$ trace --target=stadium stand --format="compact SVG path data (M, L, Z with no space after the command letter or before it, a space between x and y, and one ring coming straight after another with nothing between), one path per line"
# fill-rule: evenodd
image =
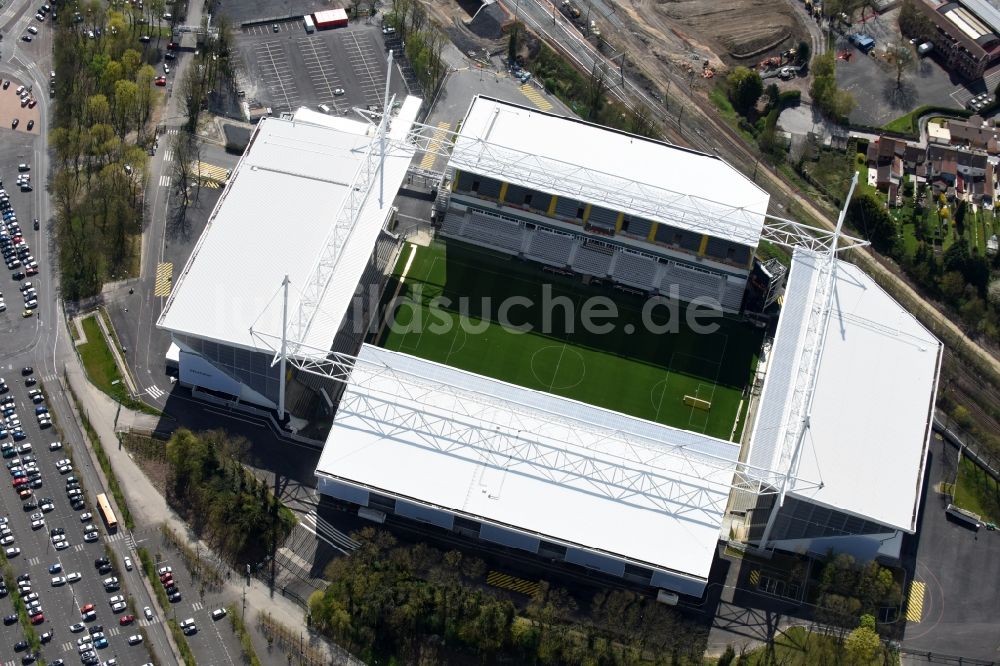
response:
M564 267L568 265L575 241L573 236L549 231L542 229L537 229L531 236L531 240L525 253L526 256L539 262L559 267Z
M517 253L521 251L523 227L515 222L511 222L482 212L470 209L466 215L468 219L463 232L463 237L471 242Z
M655 259L627 251L619 251L613 269L613 277L616 281L626 285L649 291L655 290L658 263Z
M572 259L572 268L576 272L603 278L609 274L614 252L613 248L609 247L602 243L590 241L584 238Z
M672 262L661 278L659 289L665 295L672 296L671 288L676 286L676 296L684 301L690 301L699 296L706 296L718 298L721 284L720 276Z

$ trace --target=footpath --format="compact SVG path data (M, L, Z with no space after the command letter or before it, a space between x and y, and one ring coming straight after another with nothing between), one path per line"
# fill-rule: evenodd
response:
M66 378L80 405L81 410L86 413L110 460L112 469L122 489L136 525L151 526L165 525L186 540L189 547L204 553L212 553L208 545L193 536L185 522L172 511L164 498L152 484L125 449L121 449L113 426L119 405L89 382L77 355L71 352L62 358ZM259 658L265 663L286 663L284 655L275 650L271 655L266 640L257 627L257 611L265 611L275 620L293 629L305 631L305 611L293 601L273 592L261 581L251 577L249 586L244 586L246 578L238 573L225 580L221 594L226 603L241 609L245 592L247 615L246 625L250 631ZM133 429L147 431L155 430L159 421L158 417L121 408L118 418L118 431ZM310 647L321 650L329 655L331 651L323 641L310 638ZM94 459L94 467L99 470L99 466Z

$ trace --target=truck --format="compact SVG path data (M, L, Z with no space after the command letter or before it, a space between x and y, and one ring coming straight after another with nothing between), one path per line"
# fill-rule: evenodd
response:
M312 16L307 14L303 18L304 22L304 26L306 33L313 33L315 30L315 24L313 20Z

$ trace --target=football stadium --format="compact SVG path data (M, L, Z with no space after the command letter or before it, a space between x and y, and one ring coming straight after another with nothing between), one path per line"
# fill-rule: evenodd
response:
M838 256L863 241L768 214L769 194L720 158L482 96L474 98L459 131L442 141L439 130L415 122L417 101L407 100L397 115L354 121L318 117L307 110L261 122L166 305L158 325L172 332L182 385L204 399L276 414L283 427L301 434L321 431L325 442L316 469L317 490L364 517L391 525L399 521L563 567L570 573L698 597L704 593L720 544L730 541L765 550L899 557L902 535L915 532L941 354L941 343L862 271ZM406 239L395 234L392 202L411 161L435 150L449 158L429 223ZM787 266L756 258L762 241L789 249ZM287 222L288 235L246 234L248 227ZM295 196L304 182L318 189L309 197ZM212 283L222 261L228 274Z

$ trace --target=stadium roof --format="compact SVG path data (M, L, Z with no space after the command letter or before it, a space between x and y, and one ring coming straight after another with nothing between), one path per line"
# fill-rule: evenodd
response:
M364 160L375 127L365 122L330 117L300 108L291 119L267 117L260 122L246 151L234 171L185 267L179 274L157 325L162 328L247 349L274 350L251 335L251 328L280 340L282 328L282 279L289 276L289 322L299 306L302 288L313 275L320 251L329 241L332 227ZM388 135L397 141L385 159L385 196L380 206L377 183L365 202L360 217L345 240L319 306L300 343L313 349L329 349L369 258L414 153L399 141L411 128L420 99L407 98Z
M697 233L703 233L756 248L762 231L770 195L722 159L687 149L485 97L475 97L463 122L450 159L451 167L594 204L598 204Z
M810 419L794 476L800 480L798 490L793 479L789 492L810 501L906 531L914 532L931 428L942 344L857 266L838 260L832 307L817 375ZM761 398L748 460L751 465L774 469L787 468L793 455L783 447L801 349L808 338L805 330L809 312L816 304L821 256L798 249L794 254L781 315Z
M400 353L365 345L347 386L316 470L317 474L347 481L381 492L556 541L704 579L710 570L739 451L738 445L498 381ZM414 381L400 382L393 372L408 373ZM422 381L426 390L413 389Z

